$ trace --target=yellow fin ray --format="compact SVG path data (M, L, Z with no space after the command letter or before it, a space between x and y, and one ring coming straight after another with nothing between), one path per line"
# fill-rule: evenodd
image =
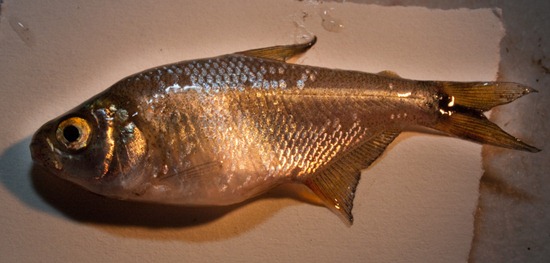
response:
M285 62L289 59L305 52L309 49L315 44L317 40L316 35L308 42L300 44L288 45L282 45L263 48L249 50L235 53L239 54L261 58L277 60L280 61Z
M439 122L433 127L436 129L458 137L463 139L501 147L532 152L538 152L541 150L525 143L504 131L495 124L490 121L481 113L456 112L449 115L442 115Z
M326 168L306 179L305 184L323 201L325 205L339 216L345 222L350 226L353 222L352 208L356 188L361 174L361 170L366 168L379 157L390 143L399 135L400 131L385 131L373 138L328 164Z
M383 71L382 71L378 73L377 74L377 75L391 78L403 78L396 73L396 72L389 70L385 70Z
M442 82L442 91L447 95L453 98L454 104L477 110L486 111L496 106L508 103L527 94L537 91L529 87L519 84L511 82Z

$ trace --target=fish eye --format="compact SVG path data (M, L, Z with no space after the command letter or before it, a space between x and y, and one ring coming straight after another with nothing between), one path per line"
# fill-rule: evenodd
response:
M91 130L90 126L86 120L82 118L78 117L71 117L61 122L58 126L56 132L56 136L58 141L65 146L68 150L79 150L84 148L87 146L90 136Z

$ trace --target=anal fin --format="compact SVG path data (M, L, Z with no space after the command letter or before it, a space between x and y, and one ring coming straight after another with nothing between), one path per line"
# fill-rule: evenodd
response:
M309 42L300 44L275 46L249 50L236 53L239 54L261 58L277 60L283 62L284 62L293 57L303 53L309 49L315 44L317 40L316 35Z
M325 205L339 216L350 226L353 222L353 217L352 212L354 195L361 174L361 170L366 168L378 158L384 151L389 144L399 135L400 131L385 131L351 150L339 158L329 163L326 168L306 179L304 183L323 201Z

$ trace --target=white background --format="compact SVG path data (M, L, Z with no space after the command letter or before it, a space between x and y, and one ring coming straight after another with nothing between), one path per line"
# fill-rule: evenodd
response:
M400 136L374 165L363 173L355 201L355 223L350 229L327 209L299 194L300 187L286 187L241 205L217 208L187 208L126 203L98 197L57 179L32 166L28 146L33 132L44 122L59 115L128 75L156 65L274 45L295 43L303 32L296 22L319 37L318 44L297 62L304 64L372 72L390 69L407 78L453 80L495 80L499 71L504 79L535 85L540 91L498 111L495 118L509 131L544 149L544 140L537 133L547 134L547 113L542 98L546 98L547 73L526 75L513 66L525 64L544 72L548 59L532 51L530 57L509 57L529 45L518 45L530 37L531 48L540 51L548 39L539 29L515 39L506 36L500 18L506 20L506 10L478 9L443 10L418 7L389 7L352 3L311 4L295 1L115 1L4 1L0 12L0 180L0 253L4 262L40 261L57 262L70 261L89 262L106 261L205 262L265 261L272 262L372 262L443 262L523 260L541 261L548 253L548 181L543 156L484 147L484 158L482 163L481 146L452 138L408 132ZM331 16L341 19L345 28L339 33L323 29L319 11L334 6ZM478 202L479 181L483 173L482 166L494 176L484 175L480 208ZM507 32L524 32L514 23L505 22ZM537 34L545 37L537 48ZM507 174L505 183L495 179ZM498 64L505 57L511 64Z

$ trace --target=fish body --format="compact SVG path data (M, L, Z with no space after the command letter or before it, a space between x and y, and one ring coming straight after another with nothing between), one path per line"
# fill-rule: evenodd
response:
M43 125L34 136L31 145L33 159L57 175L96 193L114 198L186 205L226 205L241 202L283 183L303 183L321 198L327 206L347 222L352 223L351 208L361 169L367 168L403 130L416 126L432 128L463 138L489 144L534 152L539 150L509 135L485 118L481 113L497 105L509 102L535 90L514 83L478 82L466 83L407 80L389 72L376 74L285 63L287 59L307 50L315 43L315 39L309 43L252 50L211 58L180 62L151 69L129 76L67 113Z

